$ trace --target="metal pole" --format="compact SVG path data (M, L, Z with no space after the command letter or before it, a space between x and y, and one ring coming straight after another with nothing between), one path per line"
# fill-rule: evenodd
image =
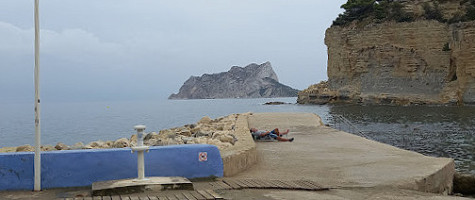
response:
M144 125L136 125L138 126L134 126L134 128L137 132L137 146L133 147L132 148L133 151L137 151L137 158L138 176L138 180L145 180L144 158L144 151L148 150L148 146L144 146L143 139L143 132L146 128L146 126Z
M41 151L40 147L41 145L40 116L40 105L39 74L39 41L40 37L39 32L39 9L38 11L39 4L39 0L35 0L34 14L35 30L35 68L34 72L35 92L35 145L34 168L34 191L41 191Z

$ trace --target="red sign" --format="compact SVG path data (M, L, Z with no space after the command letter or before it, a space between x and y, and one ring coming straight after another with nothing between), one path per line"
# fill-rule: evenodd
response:
M200 152L199 155L199 161L202 162L207 161L207 152Z

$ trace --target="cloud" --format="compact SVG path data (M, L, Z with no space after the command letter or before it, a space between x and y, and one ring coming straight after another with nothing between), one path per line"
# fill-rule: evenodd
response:
M126 53L126 49L124 45L116 43L102 41L94 34L81 29L76 28L74 29L67 29L60 31L56 31L45 29L41 29L40 34L40 55L43 56L57 58L64 61L76 63L81 63L85 66L94 63L107 63L110 65L101 65L104 67L113 67L122 62L120 59L125 57ZM23 29L8 23L0 21L0 52L5 53L10 55L14 55L14 59L22 55L32 55L34 52L34 29ZM6 57L1 59L10 59Z

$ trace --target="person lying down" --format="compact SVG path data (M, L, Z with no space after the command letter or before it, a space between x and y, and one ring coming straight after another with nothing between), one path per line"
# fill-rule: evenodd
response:
M255 128L250 128L250 131L252 135L254 140L275 140L283 142L291 142L295 139L293 138L288 139L286 138L281 137L289 133L289 131L288 129L284 132L281 133L278 128L275 128L275 129L271 131L263 130L259 130Z

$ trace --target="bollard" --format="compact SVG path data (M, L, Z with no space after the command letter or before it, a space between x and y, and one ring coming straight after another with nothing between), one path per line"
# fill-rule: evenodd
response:
M138 172L138 180L146 180L145 178L144 159L144 151L148 150L149 147L148 146L144 146L143 141L143 131L145 130L146 126L144 125L138 125L134 126L134 128L137 132L137 144L135 147L131 147L132 151L132 152L137 151L137 155L138 161L137 160Z

